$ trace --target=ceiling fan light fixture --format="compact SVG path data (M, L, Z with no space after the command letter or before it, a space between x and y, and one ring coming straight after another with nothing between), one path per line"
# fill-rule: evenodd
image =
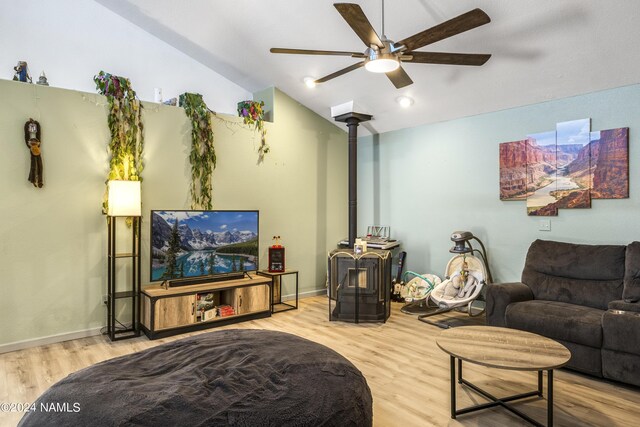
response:
M393 71L399 68L399 63L397 59L385 58L379 58L381 59L372 60L368 61L365 65L365 67L368 71L376 73L385 73Z
M379 73L385 73L393 71L399 68L400 64L396 55L386 52L382 53L377 49L369 48L366 53L368 56L365 63L365 69L370 72Z

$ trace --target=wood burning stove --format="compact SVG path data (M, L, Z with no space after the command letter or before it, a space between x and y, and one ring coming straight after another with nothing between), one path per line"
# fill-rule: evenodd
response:
M338 249L330 252L328 263L329 309L330 320L337 320L355 322L385 322L390 314L391 258L391 252L374 250L356 255L352 249Z

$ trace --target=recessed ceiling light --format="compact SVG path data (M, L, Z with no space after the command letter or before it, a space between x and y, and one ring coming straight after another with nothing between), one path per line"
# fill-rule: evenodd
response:
M401 96L397 98L397 101L402 108L408 108L413 104L414 100L411 98L407 96Z
M315 81L316 79L312 77L305 77L303 80L305 84L308 88L315 88L316 84Z

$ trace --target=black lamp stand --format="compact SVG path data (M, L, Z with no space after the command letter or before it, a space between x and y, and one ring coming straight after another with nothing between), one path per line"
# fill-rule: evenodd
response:
M140 336L140 293L141 289L140 270L140 237L141 217L132 217L131 229L132 237L131 252L117 252L116 247L116 237L117 219L126 220L126 217L107 216L108 230L108 277L107 310L108 314L107 325L107 334L112 341L120 340ZM131 283L123 290L118 289L116 277L116 267L119 260L128 260L131 264ZM127 325L119 321L116 316L116 301L122 301L130 304L131 324Z

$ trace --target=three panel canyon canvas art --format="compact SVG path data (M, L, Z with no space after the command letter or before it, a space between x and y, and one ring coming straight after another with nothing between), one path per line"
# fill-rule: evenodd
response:
M499 148L500 164L500 199L526 201L528 215L537 216L557 216L560 209L591 208L591 199L616 199L629 197L628 138L629 128L621 128L591 132L590 127L590 118L557 123L556 130L526 135L524 140L501 143Z

